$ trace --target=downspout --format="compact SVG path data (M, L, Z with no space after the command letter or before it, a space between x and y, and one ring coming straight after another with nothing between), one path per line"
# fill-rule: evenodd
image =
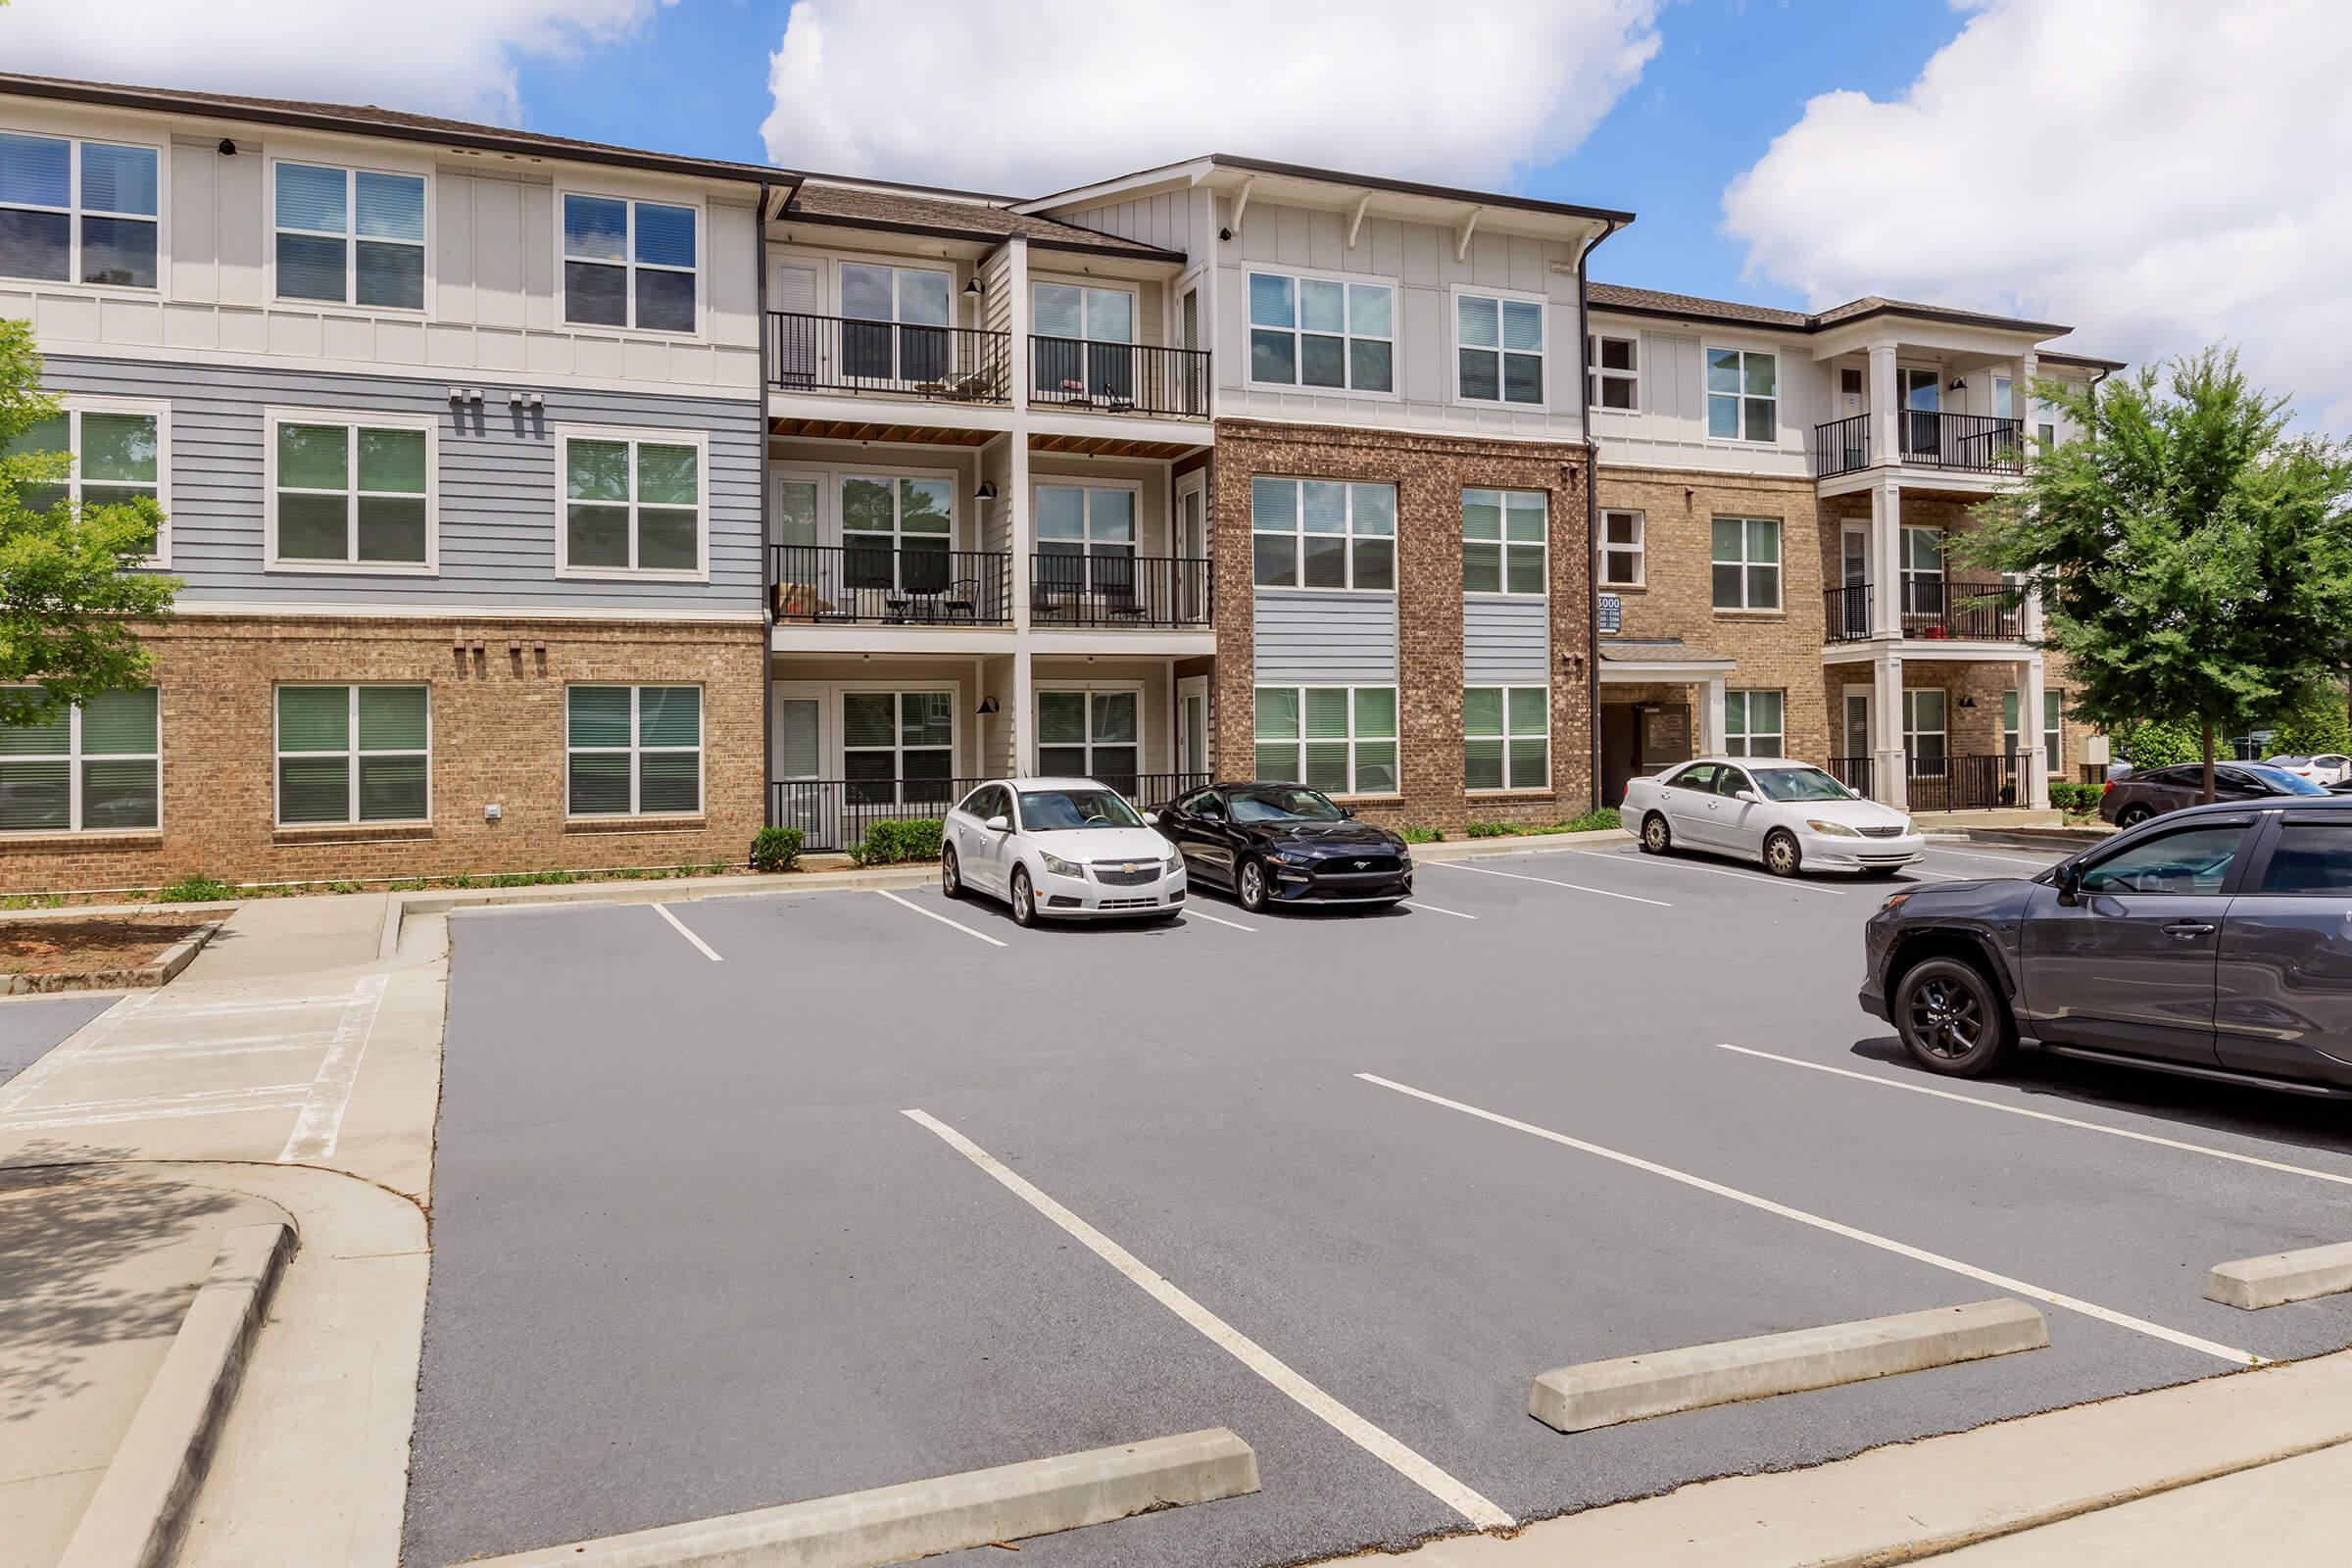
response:
M759 345L759 552L761 564L762 587L760 611L761 743L759 771L763 826L778 827L771 774L773 766L773 641L770 629L776 597L774 559L769 537L771 525L769 428L766 398L771 368L769 362L771 335L766 321L767 280L765 258L765 226L768 220L771 186L763 178L760 183L754 229L756 261L756 329Z
M1578 261L1579 313L1579 351L1585 373L1580 379L1580 420L1588 462L1585 476L1588 517L1586 564L1588 578L1587 655L1590 808L1597 810L1602 803L1602 740L1599 715L1597 603L1600 591L1597 573L1598 518L1597 496L1598 447L1590 426L1592 374L1589 313L1589 257L1624 224L1612 218L1600 235L1583 250Z

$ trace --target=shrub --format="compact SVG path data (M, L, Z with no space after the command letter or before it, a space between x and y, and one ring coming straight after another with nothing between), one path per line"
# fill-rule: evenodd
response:
M1513 835L1524 830L1516 824L1488 821L1476 821L1466 824L1465 833L1467 838L1476 839Z
M2050 803L2054 808L2066 812L2077 813L2095 809L2102 793L2102 785L2052 779L2049 784Z
M892 819L875 822L869 826L863 839L850 847L852 864L859 866L890 864L938 858L941 853L944 822L937 818Z
M1400 837L1408 844L1424 844L1444 841L1443 831L1433 827L1407 825L1398 830Z
M1618 829L1621 825L1619 813L1615 808L1600 807L1586 812L1564 825L1564 831L1577 832L1611 830Z
M198 872L156 891L156 902L174 903L199 903L227 901L238 897L237 887Z
M2115 737L2115 750L2134 770L2202 760L2202 733L2196 726L2179 722L2148 722L2133 726Z
M763 873L780 873L797 869L805 837L802 830L770 826L760 829L752 842L749 858L753 870Z
M2352 754L2352 724L2348 724L2344 695L2340 690L2323 687L2276 719L2268 755Z

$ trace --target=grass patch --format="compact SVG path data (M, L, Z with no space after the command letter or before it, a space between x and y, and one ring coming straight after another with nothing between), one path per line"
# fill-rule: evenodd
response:
M1435 827L1408 825L1398 829L1399 836L1408 844L1424 844L1442 842L1445 836L1442 830Z
M1600 808L1586 812L1572 820L1550 824L1537 824L1513 822L1471 822L1466 825L1466 836L1473 839L1514 836L1536 836L1593 832L1617 829L1621 824L1616 808Z
M226 902L239 896L235 886L199 873L155 891L154 897L157 902L173 903Z

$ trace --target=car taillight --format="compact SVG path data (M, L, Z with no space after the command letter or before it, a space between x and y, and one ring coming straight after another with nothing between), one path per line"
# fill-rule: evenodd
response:
M2113 791L2115 781L2112 779L2105 779L2102 785L2102 798Z

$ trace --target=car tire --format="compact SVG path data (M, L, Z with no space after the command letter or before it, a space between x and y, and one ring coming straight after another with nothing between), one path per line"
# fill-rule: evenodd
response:
M1775 876L1788 878L1796 876L1801 868L1801 851L1793 835L1784 829L1776 829L1767 835L1762 848L1761 864L1766 871Z
M2115 822L2119 829L2131 829L2151 818L2155 813L2150 808L2142 804L2135 804L2126 807L2119 811Z
M1011 873L1008 891L1012 916L1017 926L1032 927L1038 919L1031 878L1025 867L1017 865Z
M943 897L952 901L961 899L963 892L963 885L960 879L958 858L953 845L944 848L941 864L941 885Z
M1673 844L1671 829L1662 813L1653 811L1643 817L1639 843L1642 854L1661 855L1669 853Z
M1990 979L1980 966L1960 957L1940 956L1926 959L1906 970L1897 986L1889 1008L1906 1051L1919 1065L1937 1075L1974 1078L1989 1074L2001 1065L2014 1047L2014 1032L2007 1010Z
M1236 895L1238 903L1245 911L1255 914L1263 912L1268 903L1268 892L1265 872L1260 862L1253 858L1242 860L1236 871Z

